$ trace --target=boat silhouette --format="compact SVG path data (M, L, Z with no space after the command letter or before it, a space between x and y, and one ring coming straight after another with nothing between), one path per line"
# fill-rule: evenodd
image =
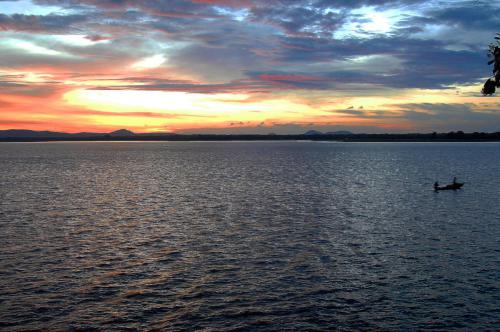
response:
M446 185L447 186L435 186L434 189L435 191L446 190L454 190L461 189L461 187L465 184L463 183L454 182L454 183Z

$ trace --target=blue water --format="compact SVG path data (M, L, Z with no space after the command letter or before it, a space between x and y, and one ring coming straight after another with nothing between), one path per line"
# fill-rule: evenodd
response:
M500 324L500 143L339 143L305 142L84 142L76 143L0 143L0 328L7 331L88 329L105 330L197 330L212 331L341 330L496 330ZM433 182L448 183L455 176L465 183L463 190L434 193Z

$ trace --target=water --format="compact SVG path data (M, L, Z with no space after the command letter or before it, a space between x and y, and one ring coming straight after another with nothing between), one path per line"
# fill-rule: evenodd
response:
M280 142L94 142L88 143L0 143L0 328L7 331L88 329L109 330L202 330L206 331L345 330L495 330L500 324L500 143L362 143ZM432 192L433 181L448 182L455 176L466 183L462 191Z

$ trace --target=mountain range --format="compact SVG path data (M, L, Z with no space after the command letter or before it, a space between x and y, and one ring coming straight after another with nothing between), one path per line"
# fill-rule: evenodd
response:
M57 132L49 131L38 131L19 129L12 129L8 130L0 130L0 138L74 138L97 137L123 137L146 136L159 136L176 135L172 133L151 133L137 134L131 131L126 129L122 129L107 133L86 132L74 133Z
M462 131L443 133L431 132L433 133L409 133L357 134L346 131L322 132L315 130L310 130L302 134L270 134L266 135L258 134L187 134L165 133L135 133L126 129L122 129L107 133L93 133L89 132L73 133L46 131L18 130L10 129L12 130L0 130L0 142L27 142L50 141L205 141L220 141L243 140L253 141L264 140L324 140L341 141L374 142L395 142L402 141L406 142L459 141L500 141L500 131L489 133L481 132L465 133Z
M89 138L104 137L108 138L112 137L123 138L129 137L154 136L167 136L178 135L174 133L135 133L126 129L121 129L108 133L87 132L71 133L48 131L37 131L21 129L12 129L8 130L0 130L0 139L39 139L46 138L50 139L79 138ZM346 136L353 135L353 133L349 131L341 131L327 132L323 133L316 130L309 130L301 135L310 136L326 135L335 136Z

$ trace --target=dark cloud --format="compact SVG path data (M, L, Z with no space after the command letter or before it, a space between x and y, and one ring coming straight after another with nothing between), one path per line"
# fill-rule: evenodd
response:
M448 50L446 42L435 40L420 40L397 37L381 37L366 40L352 39L338 41L325 39L289 38L284 38L283 43L287 46L281 49L280 61L284 62L305 63L311 62L348 61L352 58L374 56L392 56L401 62L401 67L374 74L368 66L363 70L339 70L324 74L339 83L369 83L401 88L441 88L453 84L477 82L484 75L483 54L466 50Z
M328 77L321 74L304 73L296 72L288 72L268 71L266 72L247 72L246 74L256 81L260 81L269 85L269 87L276 89L315 89L322 90L334 87L333 81Z
M57 94L62 88L54 84L25 84L9 82L0 82L1 93L7 95L18 95L34 97L39 97L43 98Z
M170 57L171 62L186 71L210 81L229 81L241 78L244 70L260 66L258 59L250 51L247 47L238 48L227 46L222 46L218 48L198 44L194 44L178 51Z
M331 37L334 32L346 21L346 14L327 11L321 7L305 7L301 4L294 6L287 3L282 3L281 5L265 6L256 7L251 9L251 19L260 22L268 23L279 27L289 35L308 36L324 36Z
M353 108L350 108L346 109L338 110L328 111L332 113L337 113L349 115L358 116L366 116L365 112L359 110L351 109Z
M86 15L30 15L16 14L10 15L0 14L0 30L26 31L29 32L62 32L67 33L69 28L70 30L74 23L80 23L86 20Z
M444 8L428 12L430 22L438 24L451 25L457 28L470 29L472 28L481 30L490 31L500 26L500 5L493 5L494 2L486 3L478 1L467 2L463 5L459 5L455 7Z
M36 3L44 5L57 5L65 8L88 7L98 8L104 10L112 11L133 9L137 9L147 14L164 17L179 18L211 17L212 18L220 16L215 9L207 4L188 1L176 0L170 0L160 1L154 0L150 1L124 0L37 0Z

